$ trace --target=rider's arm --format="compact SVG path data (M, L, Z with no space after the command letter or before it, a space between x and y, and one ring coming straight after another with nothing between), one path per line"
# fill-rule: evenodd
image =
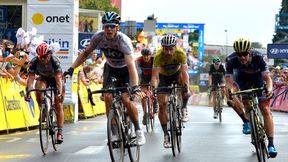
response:
M33 88L33 86L35 78L35 73L31 72L28 73L27 85L26 89L29 90Z
M56 87L58 91L59 94L62 94L63 89L63 85L62 76L63 76L62 72L59 71L55 73Z
M273 88L273 83L271 78L269 74L270 73L264 73L266 74L262 74L263 79L266 83L266 85L267 91L271 92Z
M127 65L127 66L129 73L131 84L133 86L139 85L138 84L138 76L134 60L133 61L132 55L127 55L123 56L125 57L125 62Z
M84 51L80 53L75 61L72 65L71 67L74 69L81 65L87 58L94 49L94 47L92 47L91 43Z
M189 85L189 81L188 68L187 64L183 64L185 65L181 65L180 70L182 78L181 79L183 80L183 84L187 86Z
M151 86L156 88L158 86L159 80L159 76L160 68L158 67L153 67L152 72L151 82Z

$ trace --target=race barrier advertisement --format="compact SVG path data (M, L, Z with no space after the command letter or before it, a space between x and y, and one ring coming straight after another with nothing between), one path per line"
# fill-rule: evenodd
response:
M38 125L39 109L38 105L35 99L35 95L33 94L32 93L32 98L29 103L24 100L25 88L25 87L20 85L15 82L8 79L2 78L0 78L0 85L1 89L0 98L1 105L0 116L1 116L0 121L0 131L5 130L15 129L28 127Z
M93 107L88 99L88 95L87 88L90 88L92 91L97 90L102 88L102 84L97 84L93 82L91 85L87 86L85 86L80 80L79 85L79 87L78 94L80 102L79 105L83 111L82 114L85 118L100 115L105 113L105 106L104 102L100 100L100 95L102 94L93 94L93 100L95 104ZM79 116L81 113L82 112L79 112Z
M283 111L288 112L288 86L283 86L281 87L280 87L274 90L274 97L271 99L270 104L272 110L281 111Z

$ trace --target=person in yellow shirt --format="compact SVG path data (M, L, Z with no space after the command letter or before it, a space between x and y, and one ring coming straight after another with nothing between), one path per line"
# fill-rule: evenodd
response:
M189 80L187 61L186 55L184 51L180 48L176 47L177 39L173 34L167 34L162 38L161 42L162 48L158 50L154 58L153 66L152 71L151 86L155 87L165 87L170 86L175 81L182 86L187 86L186 90L182 94L183 101L182 114L182 121L188 121L187 110L187 103L189 96L188 90ZM170 148L171 146L169 135L167 128L168 117L167 110L168 94L164 91L160 91L157 96L159 105L159 110L158 115L164 134L164 141L163 146L166 148Z

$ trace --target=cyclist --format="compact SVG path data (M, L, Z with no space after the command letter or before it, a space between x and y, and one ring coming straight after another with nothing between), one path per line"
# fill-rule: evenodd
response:
M233 45L235 52L234 52L226 58L226 77L225 75L226 85L227 89L231 91L233 87L233 82L235 81L238 89L243 90L251 88L255 88L263 86L265 81L267 90L268 91L260 92L257 94L259 98L259 107L263 115L265 128L268 139L268 151L269 155L273 158L277 156L277 152L274 146L273 140L274 134L274 125L269 105L269 101L273 94L272 89L273 85L270 73L261 53L253 49L252 48L252 44L248 39L240 38L235 41ZM233 106L234 110L239 114L242 119L246 118L240 106L231 100L228 92L227 95L228 103ZM243 134L250 134L250 128L249 123L245 122L243 129ZM244 106L244 109L247 109L248 103L247 99L243 99L242 102Z
M153 63L152 51L148 48L143 48L141 51L142 56L139 57L135 59L136 63L138 72L139 75L140 74L140 78L141 79L140 83L143 84L149 84L151 80L152 69ZM143 120L142 121L143 125L146 125L146 119L145 121L146 114L146 110L145 112L144 107L146 107L145 98L142 98L141 103L142 101L142 106L144 114L143 116ZM141 90L146 93L146 92L148 89L144 86L140 88L142 89ZM141 75L140 73L140 69L141 71Z
M188 87L182 94L183 100L182 114L183 118L181 119L185 122L188 121L187 107L187 103L189 96L188 91L189 79L187 61L185 52L180 48L176 47L176 43L177 39L173 34L167 34L162 38L161 42L162 48L158 50L155 56L153 64L151 83L151 87L166 87L171 85L175 81L180 85ZM167 105L168 99L167 92L165 95L165 91L160 90L157 97L158 98L159 110L158 115L164 134L164 141L163 146L166 148L172 147L171 146L169 135L167 128L168 117L167 110Z
M214 57L212 60L213 64L210 65L209 75L208 80L208 84L210 88L211 86L211 98L214 111L214 113L213 118L217 119L218 115L216 111L216 89L218 85L220 86L224 86L224 80L225 70L223 65L222 65L219 57ZM221 88L222 98L222 102L223 102L225 94L225 89L223 88Z
M111 77L115 77L117 80L117 86L125 86L126 83L131 83L132 89L132 93L135 94L141 95L141 90L138 84L138 77L136 67L132 57L133 51L131 40L128 36L119 31L120 27L119 25L121 18L117 13L113 12L107 12L102 16L102 21L104 30L95 33L91 39L89 46L81 53L76 60L72 65L64 74L67 75L72 75L75 68L81 65L88 57L92 51L96 48L102 50L106 58L103 75L103 87L108 89L111 85ZM122 98L123 102L127 108L129 115L134 125L136 132L136 140L138 145L143 145L146 141L143 130L141 130L139 125L138 118L138 114L136 106L129 98L128 93L123 93ZM108 94L104 94L104 99L106 110L106 115L108 115L111 106L112 100L112 95L107 93Z
M55 96L54 100L57 113L57 124L58 128L57 135L57 143L60 144L63 142L63 136L62 131L63 133L64 120L63 105L63 101L65 93L65 88L63 83L62 74L62 70L60 65L60 61L57 57L53 55L53 52L47 43L42 43L36 47L36 52L39 57L35 57L31 60L28 72L28 77L26 91L32 89L34 85L34 81L36 80L35 87L37 89L47 89L49 86L57 89L54 92ZM43 98L43 94L40 92L36 92L36 99L39 105L41 105ZM30 101L31 96L28 92L25 97L25 101Z

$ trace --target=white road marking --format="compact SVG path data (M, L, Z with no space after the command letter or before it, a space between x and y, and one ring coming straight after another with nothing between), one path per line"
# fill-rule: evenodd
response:
M74 153L77 154L96 154L100 152L104 149L104 146L89 146L76 152Z

